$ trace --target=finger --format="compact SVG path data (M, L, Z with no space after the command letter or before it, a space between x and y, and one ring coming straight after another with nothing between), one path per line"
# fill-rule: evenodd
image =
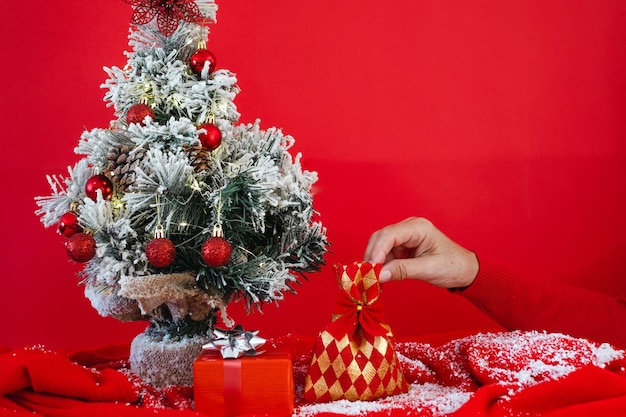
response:
M392 249L398 247L415 248L423 241L426 220L417 218L410 218L386 227L376 232L370 237L364 256L364 260L374 263L382 263L388 260L388 256Z
M384 263L388 252L391 250L389 249L383 249L387 246L381 238L381 234L382 230L379 230L371 235L369 240L363 257L364 261L375 263Z

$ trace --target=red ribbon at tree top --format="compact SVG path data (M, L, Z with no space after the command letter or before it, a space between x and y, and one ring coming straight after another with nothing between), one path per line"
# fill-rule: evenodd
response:
M134 12L131 23L135 25L144 25L150 22L156 17L159 30L166 36L169 36L175 32L178 27L181 20L194 23L202 20L203 16L195 0L122 0L133 6Z

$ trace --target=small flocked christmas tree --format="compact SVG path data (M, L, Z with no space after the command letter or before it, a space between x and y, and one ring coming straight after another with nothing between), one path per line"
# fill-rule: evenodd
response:
M58 225L58 231L67 238L66 247L69 258L85 264L81 273L86 295L100 314L124 320L150 320L146 331L132 342L131 368L154 385L191 384L191 363L207 340L219 316L229 325L226 306L233 301L244 301L249 311L282 299L305 274L320 269L328 244L323 226L315 219L311 189L318 175L302 169L299 155L294 157L288 152L295 139L274 128L262 130L259 122L240 125L234 99L238 91L235 74L217 66L215 56L207 48L209 23L215 22L217 7L212 0L124 0L133 6L127 66L106 68L105 99L115 110L116 119L107 127L84 131L75 152L84 157L69 169L69 176L48 176L52 194L37 198L41 219L46 227Z

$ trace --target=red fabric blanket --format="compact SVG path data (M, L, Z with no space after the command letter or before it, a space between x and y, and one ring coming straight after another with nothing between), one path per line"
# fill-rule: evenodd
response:
M272 344L290 348L294 359L294 375L296 386L296 416L366 415L371 416L509 416L513 415L572 416L626 416L626 353L605 344L600 345L562 335L530 332L505 332L480 334L455 339L441 345L412 341L397 342L396 348L407 378L412 385L409 393L372 402L353 402L342 401L326 404L304 404L302 397L303 381L310 362L313 338L289 336L272 340ZM0 351L0 416L145 416L203 416L193 411L192 390L188 387L152 388L128 370L128 346L123 345L69 354L48 351L40 347Z

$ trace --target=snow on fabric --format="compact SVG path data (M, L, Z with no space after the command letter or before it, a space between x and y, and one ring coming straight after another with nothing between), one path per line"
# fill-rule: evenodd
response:
M328 404L304 404L296 411L296 415L309 416L325 413L345 415L365 415L380 411L400 410L416 412L420 415L444 416L452 413L468 402L479 387L491 384L501 385L506 393L500 400L506 401L517 392L545 381L557 380L587 365L592 365L603 368L612 362L625 357L625 352L604 344L597 345L586 340L573 338L566 335L516 331L515 332L478 334L449 342L439 347L434 347L428 344L412 342L397 343L396 347L406 378L412 385L409 393L374 402L355 402L339 401Z

